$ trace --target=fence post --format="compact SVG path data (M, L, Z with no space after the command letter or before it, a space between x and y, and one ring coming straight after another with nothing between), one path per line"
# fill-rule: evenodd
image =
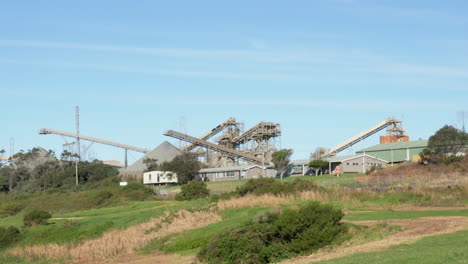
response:
M380 191L380 174L377 174L378 182L378 188Z

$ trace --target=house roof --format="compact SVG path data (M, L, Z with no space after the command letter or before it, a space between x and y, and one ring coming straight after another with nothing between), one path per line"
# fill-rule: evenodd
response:
M335 162L343 162L341 161L351 159L356 157L356 155L345 155L341 156L338 156L325 158L324 160L334 163Z
M220 172L235 171L248 170L255 167L262 168L261 166L257 165L246 165L244 166L233 166L229 167L213 168L205 168L200 170L199 173L203 173Z
M309 164L311 160L307 159L303 159L305 160L293 160L289 163L292 165L298 165Z
M358 158L364 156L364 154L359 154L361 155L346 155L342 156L330 157L323 160L325 160L332 163L342 162L353 159ZM367 154L365 154L365 156L371 158L383 161L384 162L388 163L388 161L383 160Z
M393 142L384 144L380 144L364 149L357 151L357 153L367 152L374 151L384 151L389 150L415 148L426 148L428 143L428 140L415 140L417 141L401 142Z
M375 157L370 155L364 154L360 155L357 155L350 158L345 159L341 160L341 162L348 161L346 160L351 160L357 158L363 157L364 156L370 158L371 158L382 161L383 162L388 163L388 161Z

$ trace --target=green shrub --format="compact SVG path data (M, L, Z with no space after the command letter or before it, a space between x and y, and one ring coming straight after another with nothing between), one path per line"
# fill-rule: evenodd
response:
M204 198L209 196L210 193L207 187L206 183L198 181L192 181L187 184L183 185L181 188L181 192L176 195L175 199L180 201L185 200L192 200Z
M35 209L25 215L23 220L24 226L28 227L42 224L46 224L48 219L50 219L52 217L50 213L46 211Z
M242 186L237 188L237 193L242 196L249 194L259 195L266 194L272 194L276 195L283 194L293 194L300 191L311 190L315 190L319 188L313 182L297 179L291 182L281 182L271 178L260 178L258 179L251 179L246 183Z
M310 254L323 247L330 244L338 238L341 234L345 233L347 228L339 222L344 215L340 210L333 209L330 205L322 205L317 202L311 202L297 210L287 209L280 213L270 212L259 218L250 222L239 228L221 233L211 238L207 245L202 248L198 255L200 260L210 263L270 263L303 254Z
M145 186L146 185L135 183L131 183L124 187L123 187L121 191L124 197L125 197L129 200L134 201L140 201L148 199L154 196L153 193L152 189Z
M98 206L101 205L112 197L113 197L113 193L109 190L100 190L91 198L93 203Z
M23 208L23 207L21 204L17 203L8 203L4 205L3 205L1 209L2 214L8 215L9 216L13 216L19 213Z
M18 241L20 236L20 231L15 227L11 226L7 228L3 227L0 227L0 249L7 247L12 244Z

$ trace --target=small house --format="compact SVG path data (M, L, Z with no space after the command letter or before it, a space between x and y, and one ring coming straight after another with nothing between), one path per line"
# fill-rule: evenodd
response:
M178 182L177 175L176 173L168 171L152 171L148 172L143 173L143 183L146 185L156 185L161 184L176 183Z

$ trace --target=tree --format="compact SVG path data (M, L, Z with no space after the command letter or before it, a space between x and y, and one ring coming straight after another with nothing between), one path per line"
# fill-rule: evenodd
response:
M283 175L286 171L289 165L290 161L290 159L293 153L293 149L283 149L272 153L272 161L274 165L274 168L280 172L280 176L282 180L283 176Z
M323 155L328 152L328 149L323 147L317 147L314 152L311 153L310 158L312 160L319 160L322 156Z
M60 160L67 161L71 161L74 159L72 158L77 158L78 156L79 155L75 153L75 154L70 152L66 150L64 150L61 154L60 158L62 159Z
M159 165L159 169L166 171L171 171L176 173L177 175L178 182L184 184L189 182L195 179L195 177L200 169L201 169L201 165L196 156L192 153L184 153L177 156L170 162L165 162Z
M0 156L3 156L6 151L3 149L1 149L0 152ZM3 160L0 160L0 169L3 165Z
M146 166L147 167L146 172L153 171L158 169L158 160L153 158L145 158L143 161L143 162Z
M309 164L309 167L313 168L316 176L318 175L318 171L322 171L322 169L329 165L328 161L317 159L316 160L312 160Z
M446 125L440 129L432 136L429 139L427 148L422 152L423 159L425 160L430 159L428 160L442 161L452 159L457 157L459 153L465 152L468 145L468 134L452 126Z

